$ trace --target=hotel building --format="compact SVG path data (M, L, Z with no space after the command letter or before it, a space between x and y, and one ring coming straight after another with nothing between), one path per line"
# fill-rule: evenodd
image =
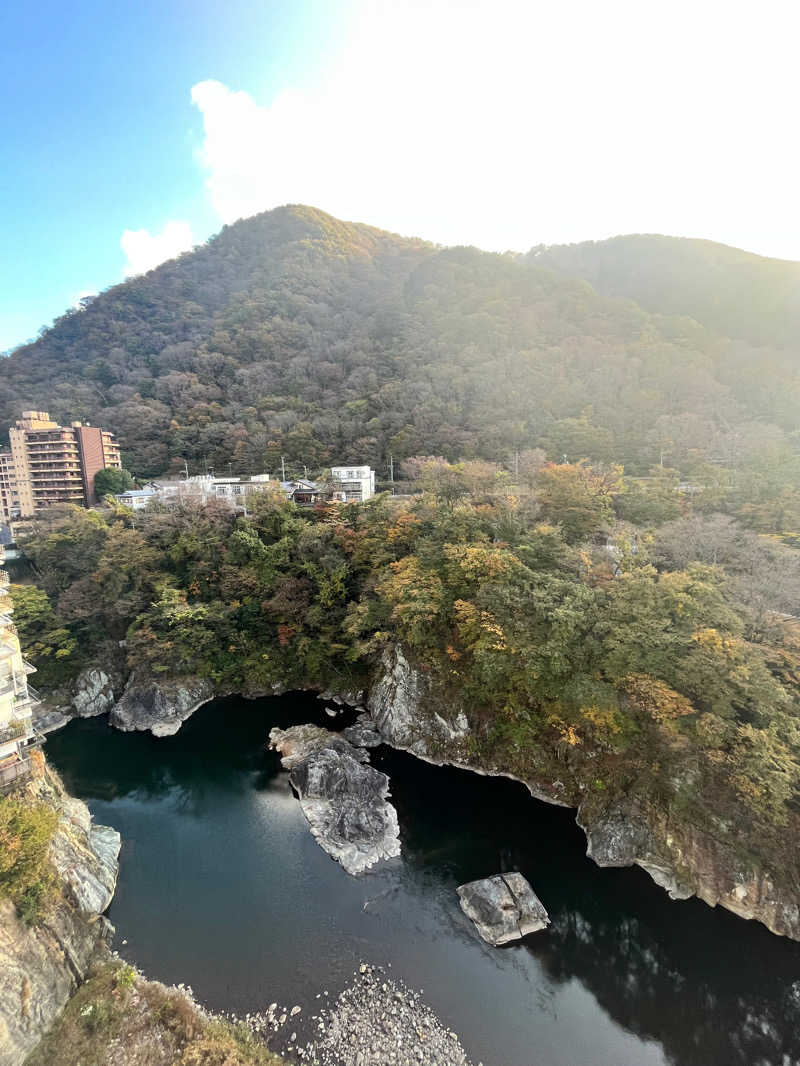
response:
M9 431L10 451L0 454L0 520L6 521L16 517L28 517L55 504L74 504L88 507L97 502L93 486L95 473L106 467L121 468L120 451L111 432L76 421L66 428L51 420L48 411L23 411L22 416Z

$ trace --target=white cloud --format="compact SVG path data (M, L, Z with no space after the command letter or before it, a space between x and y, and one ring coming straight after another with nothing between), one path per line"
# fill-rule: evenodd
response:
M800 257L800 219L794 207L799 164L793 136L796 93L794 48L800 29L800 8L791 0L763 0L757 12L741 0L675 0L669 5L629 0L546 0L406 0L405 4L365 1L351 28L351 40L324 72L265 103L213 80L194 85L191 99L203 116L204 140L199 154L212 204L225 223L286 202L310 203L338 215L448 243L465 242L501 249L643 231L705 236L772 254Z
M124 231L119 244L126 257L124 277L145 273L163 262L191 249L193 245L193 238L190 223L183 221L168 221L160 233L152 234L146 229Z

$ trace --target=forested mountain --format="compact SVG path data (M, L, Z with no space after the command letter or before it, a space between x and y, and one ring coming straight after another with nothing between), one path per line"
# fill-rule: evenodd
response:
M540 246L531 250L530 257L533 262L589 281L599 293L610 297L632 299L651 312L673 315L688 315L721 334L751 342L794 349L796 364L800 342L800 263L763 257L712 241L656 235L626 235L603 241L592 241L571 245Z
M552 458L624 464L627 474L645 474L658 463L728 492L735 474L736 492L778 499L799 482L795 449L800 404L800 359L785 344L796 331L798 309L789 307L800 264L779 264L703 242L634 238L525 255L494 255L471 248L443 248L334 219L310 207L284 207L226 227L203 247L100 294L6 359L0 384L0 416L7 427L23 407L44 407L59 419L88 419L113 429L121 439L126 465L139 477L159 474L188 460L192 469L276 470L282 453L292 468L359 459L384 470L388 459L426 454L507 462L514 452L542 446ZM636 252L641 243L666 250L661 256ZM730 279L738 277L750 296L744 301ZM752 343L758 333L770 336L772 347ZM564 275L583 272L596 285Z

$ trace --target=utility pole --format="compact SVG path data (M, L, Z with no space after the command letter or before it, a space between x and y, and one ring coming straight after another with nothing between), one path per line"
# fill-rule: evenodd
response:
M281 460L282 481L286 481L285 466L285 459L282 454Z
M184 474L186 481L189 477L188 464L187 460L184 457Z
M303 464L304 473L304 477L307 481L308 478L307 464Z
M390 474L390 483L394 484L393 469L393 456L391 453L389 458Z

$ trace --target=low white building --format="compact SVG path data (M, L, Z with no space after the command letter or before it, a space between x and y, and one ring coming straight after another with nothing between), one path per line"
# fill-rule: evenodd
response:
M153 487L137 490L128 490L122 493L117 494L115 498L119 503L135 511L140 511L146 508L150 500L156 497L156 491Z
M331 478L335 496L339 496L343 501L364 501L375 495L375 471L368 466L337 466L331 468Z
M131 490L120 494L116 497L118 501L134 510L144 510L152 500L167 505L186 503L205 505L214 500L223 502L234 508L244 506L248 498L275 487L275 482L270 482L270 474L260 474L249 477L216 477L212 475L199 475L177 480L157 480L138 490Z

